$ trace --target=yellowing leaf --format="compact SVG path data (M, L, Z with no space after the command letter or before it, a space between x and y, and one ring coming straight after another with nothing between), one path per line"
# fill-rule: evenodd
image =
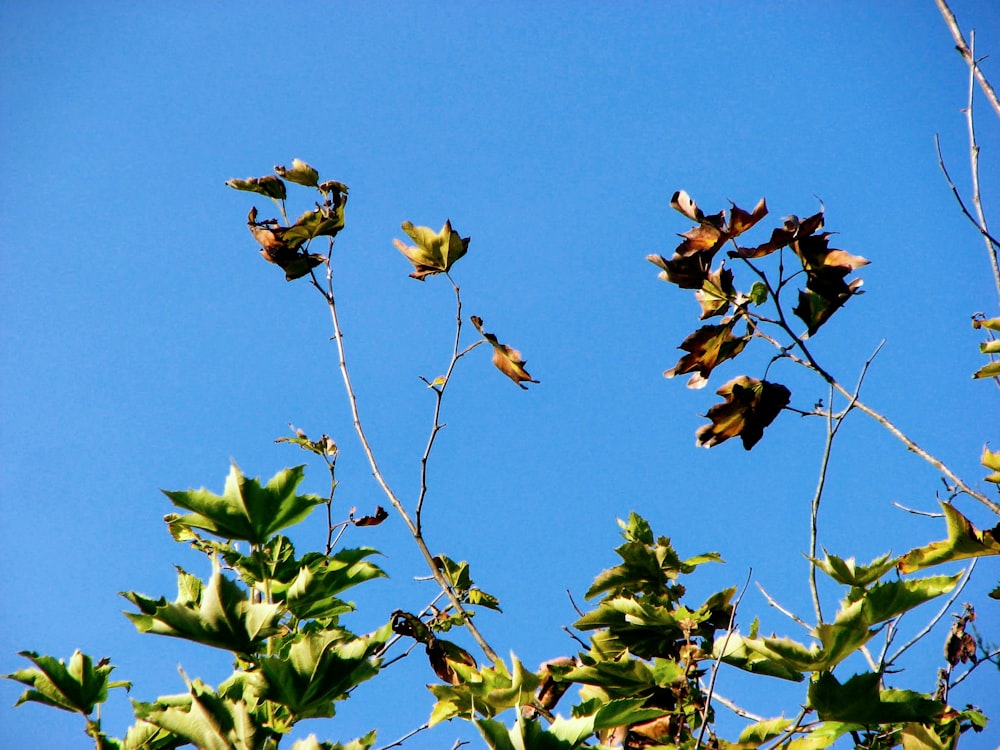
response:
M472 316L470 320L484 338L493 346L494 352L492 360L497 369L507 376L523 389L527 389L524 383L539 383L540 381L533 379L524 368L526 362L519 351L499 342L496 336L483 330L483 320L477 316Z
M1000 484L1000 452L993 452L988 449L988 446L984 446L983 452L981 458L981 464L992 472L984 479L993 483Z
M406 256L415 267L415 272L409 275L418 280L424 280L427 276L449 271L453 264L467 252L470 238L463 238L453 230L449 219L439 232L435 233L427 227L417 226L407 221L402 224L402 228L417 245L409 246L397 239L393 241L397 249Z
M989 530L980 531L961 513L951 503L941 502L941 506L945 516L948 530L948 538L910 551L902 557L898 565L898 570L902 573L908 573L943 563L952 561L1000 554L1000 524Z

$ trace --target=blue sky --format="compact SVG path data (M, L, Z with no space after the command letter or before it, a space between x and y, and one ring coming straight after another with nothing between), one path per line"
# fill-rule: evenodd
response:
M172 509L158 489L221 488L230 459L263 478L303 456L273 442L293 422L311 434L329 432L341 446L339 499L363 509L383 502L353 436L322 300L260 259L243 217L255 200L222 184L300 158L351 187L347 227L337 240L337 280L348 351L363 417L388 479L412 498L434 403L419 377L442 374L453 337L451 289L438 277L419 285L392 244L404 219L437 228L448 218L473 243L454 271L468 313L522 351L540 384L523 393L494 371L482 349L463 361L448 394L425 518L432 548L471 562L476 581L500 598L505 614L483 616L481 627L502 654L512 650L529 666L574 649L561 627L576 619L564 591L580 599L595 574L614 563L618 518L638 510L686 556L717 549L726 560L691 585L696 598L752 576L788 607L807 615L808 512L824 437L818 423L785 413L751 454L730 443L706 452L693 439L719 385L743 370L723 368L703 392L663 378L699 311L688 295L659 281L647 253L670 254L688 223L668 206L672 191L684 188L708 211L768 198L767 230L786 214L809 215L823 202L838 246L867 258L864 290L815 337L814 352L849 385L883 338L887 341L867 377L862 397L969 481L979 482L982 444L997 443L997 388L968 378L983 362L968 317L978 310L995 316L997 301L982 244L959 212L936 165L935 132L957 181L967 188L966 70L932 1L869 3L576 3L162 4L7 3L0 10L0 164L2 168L2 457L0 672L22 667L17 650L110 656L141 701L184 688L176 667L215 683L229 674L226 659L137 632L121 614L123 589L173 597L175 563L207 576L207 563L171 541L160 519ZM821 544L864 561L943 537L943 523L902 513L891 502L934 511L940 477L862 415L854 415L836 446L821 522ZM303 728L344 741L377 726L386 743L425 721L431 705L427 664L411 657L342 707L334 721ZM419 609L433 594L401 523L395 519L374 530L352 530L346 543L379 547L391 579L360 590L354 630L377 628L395 607ZM0 684L0 746L85 747L76 719L34 707L12 710L18 685ZM999 84L1000 10L993 2L956 2L952 6L965 30L975 26L986 69ZM726 672L718 688L768 715L791 711L799 699ZM979 129L986 208L998 216L1000 129L981 104ZM978 603L985 637L999 642L997 603L984 598L999 576L987 559L962 598ZM953 698L999 712L1000 678L986 667ZM932 636L906 687L931 691L944 631ZM752 586L740 617L798 636ZM793 389L793 404L808 409L826 389L787 367L771 375ZM450 746L465 728L448 725L407 742L409 748ZM131 712L119 696L104 714L107 730L124 733ZM325 534L319 515L294 536L300 548L321 547ZM982 526L996 522L970 500L959 506ZM306 490L324 490L319 466L307 475ZM996 747L997 728L966 746ZM905 623L916 633L934 607Z

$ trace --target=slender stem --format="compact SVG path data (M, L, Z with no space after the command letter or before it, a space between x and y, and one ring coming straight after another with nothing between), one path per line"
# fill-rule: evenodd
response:
M815 629L810 626L804 620L782 606L767 592L758 581L756 584L758 588L765 597L770 605L797 623L805 629L812 635L815 633Z
M961 491L985 505L994 513L1000 515L1000 505L969 486L941 461L919 446L884 416L856 398L852 405L873 419L900 441L911 451L933 466L950 480ZM851 399L853 395L828 373L812 361L798 357L766 333L757 328L757 334L782 351L787 358L800 365L816 372L845 397Z
M960 676L950 683L949 688L953 688L962 682L979 666L986 663L991 663L993 659L1000 655L1000 649L995 649L991 652L989 652Z
M830 393L830 409L827 413L827 428L817 485L811 504L810 521L809 564L809 583L817 624L823 623L822 608L818 590L817 575L818 515L826 480L833 443L840 421L838 420L835 427L832 411L833 391L831 386Z
M752 567L748 571L748 575L743 587L732 607L725 639L718 656L714 661L708 688L701 717L702 721L697 741L695 747L700 749L708 724L708 715L713 697L718 671L733 631L736 614L743 597L749 585L752 575Z
M433 415L432 426L425 449L421 459L420 489L415 512L415 521L418 531L422 531L422 509L428 488L427 479L427 469L430 456L438 433L445 425L439 421L444 394L456 365L460 358L484 341L479 341L459 352L462 327L462 304L460 292L460 288L447 272L447 277L452 284L456 301L456 326L454 342L451 358L446 373L443 377L443 383L438 386L432 386L436 396L436 401Z
M937 5L949 28L956 43L956 48L966 62L973 70L973 74L996 113L1000 118L1000 99L987 79L977 64L972 51L966 43L955 17L945 0L936 0Z
M970 35L971 45L970 53L971 59L968 100L966 111L966 119L968 132L970 156L970 173L972 181L972 195L971 199L978 219L977 225L984 237L998 292L1000 297L1000 262L997 257L996 249L991 239L982 205L979 178L979 147L976 140L973 109L975 85L975 74L980 70L974 56L975 36L974 30Z
M401 746L406 740L425 730L429 729L430 725L425 723L393 742L383 746L378 750L388 750L392 748Z
M729 699L716 692L714 695L714 699L740 717L757 722L761 722L765 720L762 716L753 713L741 707Z
M392 506L407 526L435 581L446 594L455 611L460 614L467 629L488 659L498 664L501 660L473 623L470 615L440 570L423 537L421 531L388 483L378 465L374 452L363 428L355 392L346 362L345 349L332 284L332 264L327 264L327 288L323 289L313 275L313 284L324 297L330 312L338 355L338 363L344 384L352 416L354 428L372 471L372 475Z

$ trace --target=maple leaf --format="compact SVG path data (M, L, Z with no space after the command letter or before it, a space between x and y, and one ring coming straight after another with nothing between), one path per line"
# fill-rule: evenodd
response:
M703 326L688 336L678 348L689 353L681 358L674 367L664 373L664 377L671 378L678 374L695 373L687 384L689 388L701 388L705 386L713 369L721 363L738 355L744 348L751 338L750 334L740 337L731 334L737 320L734 316L722 319L719 324Z
M750 228L767 214L766 202L762 198L752 211L748 212L731 203L731 211L727 222L725 211L706 216L684 190L673 193L671 206L699 225L680 235L684 240L675 250L670 260L661 255L649 255L646 259L663 269L659 277L682 288L701 289L709 274L712 261L716 253L729 241Z
M799 258L807 275L806 290L799 292L799 303L792 311L807 324L809 336L813 335L850 297L861 293L862 279L856 279L847 284L845 277L856 269L869 263L867 259L849 254L845 251L829 247L830 232L803 237L792 242L791 247Z
M733 282L734 275L732 271L721 266L718 271L710 273L699 290L694 293L702 309L701 320L725 314L729 308L730 304L736 297L736 292Z
M698 446L713 447L733 437L740 436L745 449L749 450L761 439L763 431L790 401L790 391L783 385L741 376L728 382L718 390L717 394L724 397L724 402L711 407L705 416L712 422L698 429L696 435Z
M485 332L483 328L483 319L477 316L471 316L470 320L483 337L493 346L494 352L492 360L497 369L507 376L523 389L527 389L524 383L539 383L540 381L534 380L524 368L526 361L522 359L521 353L505 344L500 343L494 334Z
M822 210L816 214L801 221L794 215L785 217L782 227L774 229L769 241L756 247L739 247L737 252L730 252L730 257L756 258L763 257L789 245L797 239L810 235L822 228L824 224L824 214Z
M449 219L439 232L435 233L429 227L415 226L409 221L402 223L402 228L417 245L409 246L398 239L394 240L394 245L414 265L415 271L409 275L421 282L428 276L448 271L457 260L466 254L470 241L469 237L462 238L458 233L454 232Z

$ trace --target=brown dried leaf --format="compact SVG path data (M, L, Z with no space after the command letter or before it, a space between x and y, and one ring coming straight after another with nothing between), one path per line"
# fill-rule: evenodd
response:
M740 435L745 449L749 450L761 439L763 431L790 401L790 391L783 385L741 376L722 386L716 393L725 399L723 403L714 405L705 416L712 422L700 428L696 434L698 446L712 447Z
M248 215L248 226L255 239L261 246L261 255L265 260L282 268L285 272L287 282L307 275L313 268L326 262L326 257L319 254L309 254L297 247L292 247L285 241L284 236L288 229L279 225L276 219L267 219L258 223L256 208L252 208Z
M752 211L748 213L731 202L731 208L729 221L727 231L728 238L734 238L751 228L768 214L765 198L761 198Z
M731 334L737 320L734 316L722 320L720 324L703 326L688 336L678 348L689 353L683 356L674 367L664 373L664 377L671 378L679 374L696 373L687 384L689 388L701 388L705 386L713 369L721 363L738 355L750 340L750 335L739 337Z
M523 383L539 383L540 381L533 379L524 368L526 362L519 351L499 342L496 336L483 330L483 319L477 316L471 316L470 320L483 337L493 346L494 352L492 360L497 369L511 379L521 388L526 390L527 388Z
M732 271L721 266L719 270L709 274L700 290L695 292L695 296L702 309L701 320L716 316L723 315L727 312L731 302L735 298L736 293L733 281L734 276Z
M476 668L478 664L469 652L452 642L436 638L432 635L426 646L426 651L431 665L436 675L443 681L454 685L460 683L460 678L452 666L451 661Z
M388 517L388 512L381 506L377 506L374 515L364 516L355 520L353 509L350 515L350 522L359 527L370 526L377 526L384 522Z

